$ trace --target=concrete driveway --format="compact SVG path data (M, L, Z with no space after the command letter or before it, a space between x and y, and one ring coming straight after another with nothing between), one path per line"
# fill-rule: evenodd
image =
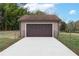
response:
M78 56L76 54L69 49L56 39L52 37L26 37L22 39L16 43L6 49L0 53L1 56Z

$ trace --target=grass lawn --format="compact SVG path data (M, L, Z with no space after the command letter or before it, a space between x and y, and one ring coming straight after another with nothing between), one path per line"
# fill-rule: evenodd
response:
M8 47L19 40L20 39L19 36L19 34L20 36L19 31L0 31L0 52Z
M79 33L73 33L69 34L71 33L60 32L59 36L59 40L63 43L73 51L77 54L79 55Z

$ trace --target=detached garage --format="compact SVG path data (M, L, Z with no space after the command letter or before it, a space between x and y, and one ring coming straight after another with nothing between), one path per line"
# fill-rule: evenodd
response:
M21 37L56 37L57 38L59 31L59 27L60 19L55 15L27 15L23 16L19 19L20 23L20 29Z

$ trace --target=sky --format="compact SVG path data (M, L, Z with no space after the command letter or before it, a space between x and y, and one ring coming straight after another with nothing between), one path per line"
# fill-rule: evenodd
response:
M35 12L33 11L39 10L45 12L49 14L55 14L61 19L66 22L72 21L76 21L79 20L79 3L43 3L45 4L41 3L29 3L31 4L27 4L23 7L26 8L28 8L30 12Z

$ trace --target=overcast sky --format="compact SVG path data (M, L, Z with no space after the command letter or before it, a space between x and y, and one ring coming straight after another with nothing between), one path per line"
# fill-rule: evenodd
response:
M57 4L53 3L55 4L51 3L47 4L47 3L44 4L40 3L29 3L31 4L27 4L23 7L26 8L28 7L30 9L28 10L32 12L33 11L40 10L49 14L55 14L59 16L60 18L66 22L73 20L74 21L79 20L79 3L57 3L59 4L55 3Z

